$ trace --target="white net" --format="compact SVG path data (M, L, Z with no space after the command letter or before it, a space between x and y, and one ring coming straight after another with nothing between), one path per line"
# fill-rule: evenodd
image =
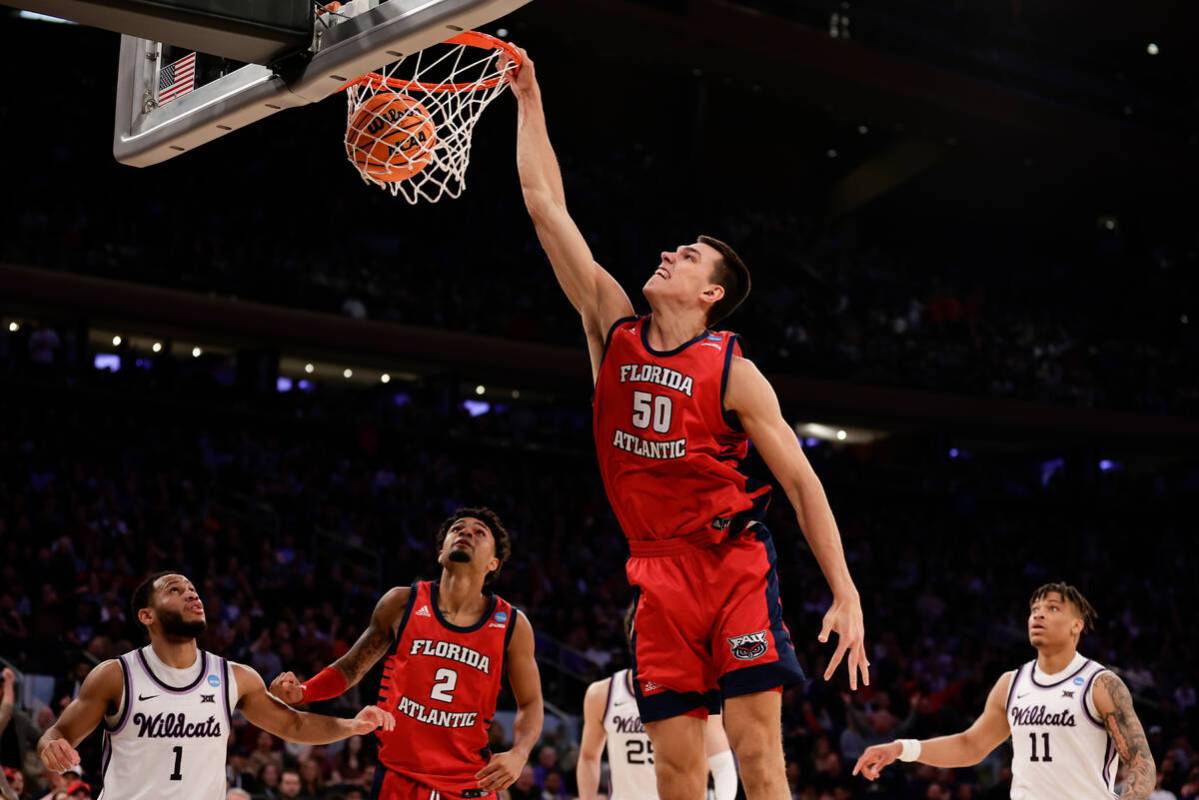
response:
M500 58L505 53L516 56L510 46L485 34L466 32L444 43L403 58L376 73L364 76L347 88L347 129L345 139L346 156L365 182L404 197L410 203L458 197L464 189L474 126L485 108L508 87L507 74L517 68L518 60Z

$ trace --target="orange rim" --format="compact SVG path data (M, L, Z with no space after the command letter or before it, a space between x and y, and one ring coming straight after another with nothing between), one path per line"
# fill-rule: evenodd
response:
M487 80L467 83L447 83L435 84L387 77L378 73L372 72L348 82L342 89L347 89L363 84L378 88L386 88L410 91L414 90L432 94L437 93L487 90L496 87L507 73ZM519 70L522 60L520 54L513 45L490 35L474 31L465 31L445 41L444 44L469 46L485 50L500 50L508 55Z

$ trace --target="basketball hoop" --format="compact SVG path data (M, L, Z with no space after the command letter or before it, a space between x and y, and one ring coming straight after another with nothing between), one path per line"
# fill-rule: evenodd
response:
M467 31L435 46L400 59L379 72L369 73L347 84L347 129L344 142L347 157L365 182L404 196L409 203L436 202L443 197L457 198L464 188L474 126L485 108L507 87L509 73L519 68L521 58L514 46L486 34ZM504 53L508 56L505 64L499 64Z

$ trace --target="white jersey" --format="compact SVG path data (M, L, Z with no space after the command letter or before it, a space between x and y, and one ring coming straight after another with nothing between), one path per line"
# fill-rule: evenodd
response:
M652 748L649 737L642 724L636 700L630 688L628 670L622 670L612 675L603 721L611 782L610 800L658 800Z
M187 670L168 670L149 647L128 652L119 658L124 680L123 695L116 714L105 719L102 771L104 788L98 800L224 800L226 793L226 750L231 728L231 713L237 701L236 682L228 661L200 649L197 664ZM169 678L169 673L195 675L189 683Z
M1007 702L1007 715L1011 731L1013 751L1011 799L1016 800L1111 800L1115 797L1116 749L1094 706L1091 693L1095 678L1106 670L1104 666L1077 654L1075 660L1062 672L1047 677L1038 667L1035 660L1020 667L1012 679Z

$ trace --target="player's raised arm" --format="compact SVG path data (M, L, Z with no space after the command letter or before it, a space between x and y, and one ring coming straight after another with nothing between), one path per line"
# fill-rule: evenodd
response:
M79 694L67 707L52 726L41 737L37 745L38 755L46 769L57 772L61 772L81 762L75 747L99 725L106 714L115 712L121 701L124 684L121 666L116 659L102 662L90 672L82 683Z
M292 672L282 673L273 680L270 687L271 694L292 705L331 699L340 695L353 686L387 653L393 642L396 628L409 602L412 587L393 587L380 598L365 630L349 651L331 665L302 684Z
M268 691L262 679L255 670L240 664L229 662L236 676L239 698L237 707L250 723L287 741L308 744L325 744L353 736L371 733L380 728L387 730L394 728L395 720L391 714L376 706L366 706L352 720L298 711L290 707Z
M511 640L508 646L506 661L509 682L517 707L513 728L513 746L509 751L493 754L488 764L476 776L481 790L496 792L506 788L516 781L542 733L544 710L539 672L536 662L533 630L526 616L517 610Z
M561 171L549 139L540 90L532 60L522 51L524 59L521 69L512 80L512 88L518 102L517 163L525 205L535 225L537 234L565 294L581 316L588 339L594 375L608 330L615 320L634 314L628 296L612 276L595 262L589 247L567 210Z
M1133 707L1131 695L1123 681L1112 672L1103 672L1095 681L1092 692L1095 708L1109 733L1125 767L1126 775L1125 787L1120 797L1124 800L1146 800L1156 789L1156 767L1142 725Z
M1006 701L1014 672L1009 672L1001 676L990 692L983 712L967 730L951 735L922 741L902 740L867 748L855 765L853 774L861 774L870 781L876 780L884 767L902 757L907 743L908 755L903 759L942 768L968 767L979 763L996 747L1008 738L1010 730L1006 715Z
M576 769L578 800L597 800L601 771L601 760L606 738L603 719L607 699L613 679L611 677L591 683L587 690L584 699L582 735Z
M859 595L847 566L838 529L822 485L803 452L794 431L783 417L774 389L751 361L735 356L730 367L725 406L737 414L743 428L784 490L796 513L799 524L832 591L834 601L825 616L819 641L826 642L831 631L838 634L837 648L823 676L828 680L847 653L850 689L856 689L859 673L865 684L869 684L869 665L865 650L863 617Z

